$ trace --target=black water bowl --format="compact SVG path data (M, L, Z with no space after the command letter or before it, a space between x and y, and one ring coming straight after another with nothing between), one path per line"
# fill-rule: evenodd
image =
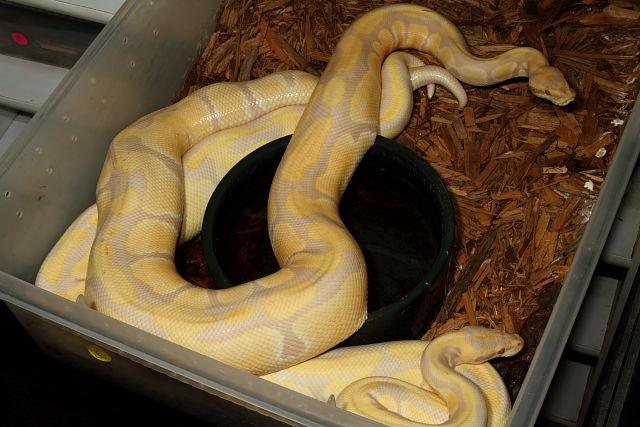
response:
M362 160L345 192L340 205L341 217L363 251L368 270L368 318L363 326L342 345L351 345L414 338L424 329L439 310L444 290L444 278L454 233L454 216L452 204L443 182L430 165L410 150L391 140L378 136L375 143ZM238 163L222 180L211 197L203 221L203 241L205 256L217 288L226 288L265 276L279 269L269 241L267 226L267 199L272 179L290 138L286 136L263 146Z

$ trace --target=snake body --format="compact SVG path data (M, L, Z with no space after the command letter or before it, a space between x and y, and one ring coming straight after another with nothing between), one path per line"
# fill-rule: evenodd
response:
M514 77L528 77L532 93L563 106L575 96L560 73L535 49L517 48L488 60L472 56L456 26L435 12L421 6L399 4L377 9L362 16L344 33L331 60L308 100L292 99L286 77L276 88L257 82L216 84L197 92L175 104L140 119L119 133L112 143L97 185L97 218L95 238L89 255L84 294L85 303L101 312L258 376L278 372L322 354L357 330L366 318L366 271L362 254L338 215L338 202L353 172L379 132L383 60L396 49L414 49L433 54L457 78L469 84L489 85ZM194 287L178 275L172 258L180 233L185 204L182 159L191 148L218 132L235 132L281 108L307 103L274 179L269 196L268 215L270 238L281 269L272 275L228 289L208 290ZM475 332L476 340L465 334L453 336L454 346L435 345L433 352L425 351L422 364L434 361L428 354L442 354L434 370L450 377L452 366L469 360L459 355L482 354L480 362L496 355L494 333L484 329ZM468 409L480 403L482 396L445 379L434 387L449 390L444 398L456 423L466 423L464 416L484 418ZM364 352L368 366L384 364L380 349L371 348ZM348 386L336 403L351 409L353 405ZM343 374L359 381L352 389L369 388L372 380L358 379L351 371ZM43 266L44 283L52 275ZM391 379L393 390L403 387ZM73 264L82 271L83 260Z
M431 342L421 341L400 341L335 349L293 367L262 377L270 381L323 401L329 401L333 395L337 406L389 425L451 425L504 426L508 420L510 405L506 388L494 368L485 361L495 357L507 357L517 353L524 343L519 336L481 327L465 327L458 331L442 335Z
M182 160L184 175L184 211L179 243L187 242L201 232L203 216L209 199L220 181L232 167L248 154L265 144L293 132L318 81L316 76L300 71L283 71L249 82L233 84L249 93L256 88L263 91L271 89L274 96L285 96L287 105L279 108L266 106L268 112L242 125L213 132L186 152ZM413 90L428 85L428 97L433 97L435 83L441 85L454 94L461 108L466 105L467 97L463 87L450 73L440 67L428 66L412 55L402 52L394 52L385 61L381 70L383 83L380 110L380 134L391 139L401 132L409 121L413 104ZM36 279L36 285L73 301L84 295L89 253L95 239L98 217L97 206L94 204L85 210L68 228L50 252L41 267ZM246 102L240 105L251 109L250 103Z
M487 390L481 389L482 379L473 379L473 374L466 376L453 369L463 364L479 365L495 357L508 357L517 353L523 348L523 341L519 336L479 327L465 327L458 331L442 335L426 346L421 358L420 368L423 380L428 386L386 376L381 377L371 376L354 381L341 391L336 403L340 407L390 425L400 426L433 425L434 421L425 415L431 413L425 402L431 402L434 393L444 401L446 414L445 418L434 423L445 426L468 426L503 425L507 422L509 405L505 405L504 398L500 395L493 394L498 386L491 383Z

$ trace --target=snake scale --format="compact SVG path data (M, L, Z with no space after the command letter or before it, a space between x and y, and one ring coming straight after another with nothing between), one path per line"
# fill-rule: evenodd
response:
M69 270L82 289L74 291L89 307L233 366L377 420L394 425L417 425L445 421L449 425L503 425L508 415L508 398L498 374L484 362L493 357L515 354L523 346L519 336L483 328L467 327L428 343L417 341L388 343L333 351L317 357L355 332L366 319L366 270L361 252L338 215L339 200L354 171L380 130L382 69L384 59L397 49L414 49L434 55L448 71L438 75L450 82L449 74L471 85L489 85L515 77L527 77L533 94L564 106L576 96L560 73L534 48L516 48L488 60L471 56L462 35L453 24L432 10L417 5L397 4L373 10L356 20L343 34L330 61L307 101L287 96L291 76L278 76L279 84L262 80L243 83L221 83L202 89L171 106L145 116L117 134L111 145L96 188L97 212L82 215L87 224L95 223L95 237L87 258L80 254ZM271 126L260 121L274 122L282 108L306 104L274 179L269 196L268 219L271 242L281 269L272 275L228 289L208 290L192 286L177 274L173 258L182 227L185 207L183 159L201 142L224 134L231 139L247 137L252 126ZM42 266L36 284L55 291L56 283L65 280L65 258L73 252L73 244L93 235L78 225L73 236L66 233ZM425 83L442 83L433 77Z

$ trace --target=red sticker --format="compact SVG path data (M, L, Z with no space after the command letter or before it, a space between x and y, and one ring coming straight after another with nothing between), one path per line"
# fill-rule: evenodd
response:
M29 42L27 37L23 34L18 32L13 32L11 35L12 40L19 45L24 46L28 45Z

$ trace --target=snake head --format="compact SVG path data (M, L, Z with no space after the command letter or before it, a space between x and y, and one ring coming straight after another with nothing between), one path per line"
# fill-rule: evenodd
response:
M538 97L549 100L556 105L562 106L566 105L575 99L575 91L570 88L566 80L562 74L557 68L550 66L543 66L532 71L529 76L529 86L531 91Z
M480 363L495 357L508 357L516 354L524 347L524 341L518 334L512 334L499 330L476 326L467 326L459 330L465 338L466 342L471 345L474 349L473 353L476 359L467 363Z
M519 335L515 334L505 334L504 339L506 344L502 347L496 352L499 357L509 357L514 355L520 352L524 345L524 341Z

